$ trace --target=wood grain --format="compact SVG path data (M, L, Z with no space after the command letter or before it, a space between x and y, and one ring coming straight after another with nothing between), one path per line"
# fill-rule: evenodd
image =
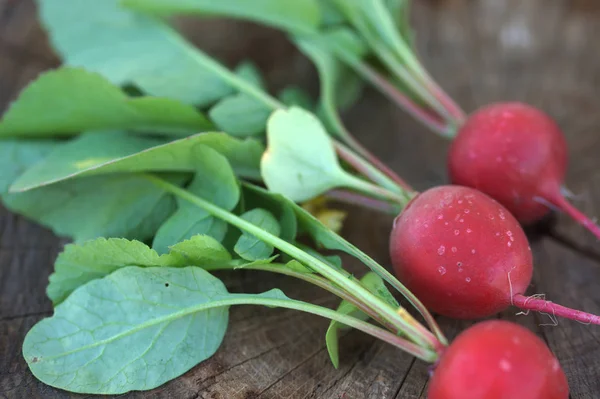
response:
M600 215L600 97L600 57L596 43L600 28L600 3L594 0L445 0L415 1L413 15L419 52L432 74L466 110L497 100L522 100L539 107L553 115L564 129L572 158L566 185L577 195L576 204L591 215ZM223 345L214 357L175 380L151 392L123 395L129 398L424 398L428 376L427 365L354 330L343 337L340 369L330 367L323 337L327 324L324 320L290 311L243 307L232 309L230 327ZM30 374L19 352L26 331L41 318L50 314L51 308L44 292L53 261L64 243L47 230L0 209L0 398L84 398L42 385ZM449 143L429 133L372 90L367 90L359 103L345 114L346 123L362 142L419 189L446 182L445 155ZM566 217L560 216L552 229L532 238L536 269L531 292L543 293L553 301L600 314L600 246L596 240ZM313 67L279 33L247 23L185 19L179 24L194 42L232 65L249 56L266 72L270 88L276 91L291 80L316 90L318 84ZM39 73L60 63L49 47L36 18L32 0L0 0L0 110L4 110L22 87ZM600 398L600 329L562 320L555 326L543 315L516 316L514 309L497 316L524 324L542 337L558 357L567 374L574 399ZM277 286L293 297L334 307L335 299L317 289L281 276L242 271L220 274L232 290L256 292ZM345 229L346 237L383 263L388 263L387 239L391 218L354 208ZM450 338L470 324L441 318L440 323Z

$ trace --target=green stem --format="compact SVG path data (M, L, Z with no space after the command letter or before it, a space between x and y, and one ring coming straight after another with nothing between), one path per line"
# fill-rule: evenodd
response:
M226 270L256 270L276 273L285 275L305 281L321 288L352 304L378 322L389 330L394 332L397 330L392 325L371 309L359 301L349 293L341 289L326 279L317 275L310 273L305 273L297 272L286 267L282 264L270 263L272 264L253 264L237 268L235 265L226 264L205 266L201 267L207 271Z
M438 346L436 341L425 335L422 328L417 327L414 322L402 314L398 314L392 307L370 292L348 274L332 268L320 260L282 239L265 231L259 227L181 188L153 175L143 175L149 180L166 191L203 209L213 216L218 218L260 239L308 266L345 290L352 293L358 300L362 301L387 320L393 324L418 346L434 347Z
M369 182L350 174L345 174L345 182L344 186L373 197L379 198L397 205L401 208L404 208L410 201L414 195L413 193L409 193L405 191L399 194L395 193Z

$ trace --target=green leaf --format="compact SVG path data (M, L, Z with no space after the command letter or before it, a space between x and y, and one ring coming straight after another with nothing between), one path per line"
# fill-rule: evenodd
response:
M68 244L56 260L54 273L50 275L47 293L55 306L65 299L77 288L95 279L102 278L116 270L127 266L150 267L162 266L173 267L200 266L198 267L215 266L231 263L231 255L217 241L210 237L198 235L172 246L169 253L161 256L155 251L142 242L120 238L99 238L79 244Z
M234 136L253 136L262 134L265 130L267 120L273 109L266 106L248 94L236 94L223 99L210 109L209 116L218 128Z
M414 34L410 25L410 0L384 0L386 7L389 11L391 18L394 22L396 27L405 41L412 46L414 41Z
M196 176L187 189L192 193L220 207L230 211L235 207L240 198L240 188L234 173L226 158L208 146L197 145L195 151L197 159L196 168ZM186 201L178 199L179 209L157 231L152 247L160 253L165 253L170 246L198 234L210 235L218 241L222 241L228 229L226 222L213 217L203 210Z
M292 1L270 0L254 0L250 2L245 0L123 0L124 5L140 11L161 15L184 14L195 14L245 19L289 31L296 31L304 33L314 33L320 22L320 11L316 0L296 0Z
M249 61L244 61L236 67L235 71L237 75L253 85L254 86L261 89L265 89L266 85L260 71L257 66L253 63Z
M265 242L251 234L244 232L238 240L234 248L235 252L243 259L251 261L266 259L271 256L274 250L273 246ZM241 218L259 227L268 233L279 236L280 232L280 227L275 217L267 211L258 207L241 215Z
M129 97L122 91L100 75L77 68L62 68L41 74L38 78L25 89L11 106L0 123L0 137L40 137L66 135L74 135L87 130L119 129L185 135L211 129L211 123L193 107L171 99L147 97Z
M217 265L231 262L232 258L228 251L216 240L210 236L202 235L197 235L178 243L170 247L170 251L168 254L161 256L160 260L162 265L167 266L179 267L186 266L198 266L202 267L212 265Z
M383 299L391 305L397 308L399 304L388 290L383 281L375 272L368 272L360 281L369 291ZM336 369L339 367L339 346L338 344L339 332L347 327L336 321L332 320L326 334L326 344L331 361ZM337 309L338 313L352 316L361 320L366 320L370 317L364 313L351 303L344 300L340 304Z
M0 194L6 193L13 181L30 167L41 161L60 145L60 142L49 140L0 140L0 174Z
M203 106L210 104L226 95L232 93L232 89L223 78L206 65L206 57L165 24L153 18L119 7L119 0L37 0L42 22L48 32L52 44L62 57L67 65L83 67L90 71L99 73L116 85L133 85L153 96L172 98L187 103Z
M50 275L47 291L48 296L55 305L63 301L76 288L92 280L106 276L115 270L127 266L140 266L147 267L156 266L160 263L158 254L142 242L120 238L99 238L80 244L67 244L56 260L54 273Z
M263 208L267 210L277 218L281 230L279 236L285 240L291 242L295 239L297 232L297 221L294 211L280 194L273 193L262 188L248 183L243 183L244 197L247 209L259 208Z
M259 303L261 298L287 299L278 289L260 295L230 294L219 280L200 268L151 268L125 267L104 278L92 281L76 290L60 305L56 307L54 315L39 322L28 332L23 345L23 355L34 375L43 382L54 387L73 392L109 395L154 388L182 374L214 354L222 342L228 323L228 306L237 303Z
M281 109L274 112L268 122L267 129L268 147L261 160L261 170L263 179L270 191L282 194L295 201L301 202L312 198L336 187L345 185L348 181L346 173L342 169L338 162L332 140L327 134L320 121L312 114L300 108L293 107L287 110Z
M279 97L282 102L288 106L295 106L311 111L315 108L313 101L309 94L301 88L293 86L288 86L279 93Z
M94 176L62 182L23 193L8 194L3 197L7 208L52 229L57 235L71 237L78 242L89 240L100 236L119 237L144 240L153 236L156 230L175 209L175 200L151 182L137 175L122 174L118 175ZM181 182L181 177L173 176L175 182Z
M10 191L23 191L76 177L114 173L153 171L169 171L192 172L196 170L201 156L197 148L208 146L224 155L231 163L236 173L248 177L257 176L259 160L262 152L262 144L252 140L241 141L221 133L203 133L167 143L163 140L127 135L120 132L94 132L85 134L59 147L45 159L28 170L13 184Z

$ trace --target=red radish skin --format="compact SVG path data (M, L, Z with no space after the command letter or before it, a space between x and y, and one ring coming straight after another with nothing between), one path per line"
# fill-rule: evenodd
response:
M416 196L395 220L390 239L390 251L393 267L399 279L433 312L449 317L461 319L474 319L486 317L504 310L512 304L524 310L538 310L554 315L593 324L600 324L600 317L560 306L544 300L529 298L523 295L531 282L533 266L531 251L526 237L518 222L506 208L488 196L471 188L459 186L441 186L426 191Z
M566 377L557 360L541 339L525 328L516 324L504 321L495 320L480 323L466 330L458 336L442 356L435 370L428 389L428 399L566 399L570 396Z
M600 227L571 205L562 195L561 188L565 176L568 158L566 142L558 125L548 116L538 109L522 103L497 103L482 108L472 114L460 129L450 149L448 160L448 168L452 183L475 188L489 195L501 203L521 222L527 224L540 219L550 211L549 204L567 213L593 233L600 239Z

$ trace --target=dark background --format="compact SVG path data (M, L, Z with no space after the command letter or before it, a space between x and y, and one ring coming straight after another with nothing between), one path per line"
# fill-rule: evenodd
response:
M568 141L571 161L567 179L568 187L577 195L576 204L590 215L600 215L600 52L597 45L600 32L600 2L596 0L447 0L414 0L413 15L419 51L430 72L467 111L497 100L521 100L542 108L559 121ZM130 394L124 396L152 398L421 398L426 390L427 366L398 350L354 330L341 340L341 369L335 370L330 364L324 342L327 321L296 312L253 307L232 308L230 327L222 347L214 357L177 379L151 392ZM44 229L0 208L0 398L52 398L85 397L61 392L37 382L28 370L19 350L24 336L32 325L52 312L44 292L53 262L63 243ZM445 154L449 143L425 130L374 91L368 89L360 102L344 115L348 126L362 142L420 190L446 181ZM541 227L531 237L536 267L531 293L544 293L550 300L598 314L600 310L600 245L592 236L563 215L555 222ZM264 70L273 91L292 81L317 88L316 75L310 63L300 56L281 34L244 23L187 19L180 25L199 46L233 66L243 58L251 58ZM59 64L37 22L33 0L0 0L0 111L4 110L22 88L41 71ZM558 357L568 377L573 398L600 398L600 328L562 320L556 326L544 315L515 316L515 308L497 316L524 324L542 337ZM275 286L281 287L289 296L333 307L337 299L318 289L284 277L255 272L241 271L222 275L231 291L262 291ZM387 241L392 218L353 208L343 233L353 242L384 264L388 264ZM441 318L440 323L450 338L470 324Z

